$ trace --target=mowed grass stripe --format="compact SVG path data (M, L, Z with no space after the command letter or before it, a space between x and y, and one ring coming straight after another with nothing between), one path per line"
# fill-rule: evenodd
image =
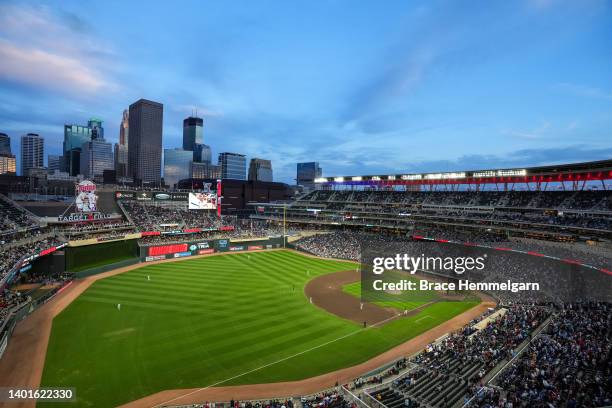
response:
M187 301L183 300L170 302L159 302L162 300L157 296L147 296L143 295L137 296L132 296L127 294L120 297L112 296L105 296L96 293L92 293L82 297L81 301L88 301L108 304L112 306L108 310L113 310L120 304L123 311L126 311L125 307L131 306L135 306L159 310L176 310L182 307L186 310L194 310L201 313L205 313L217 318L222 317L228 317L249 312L253 310L252 303L246 304L239 307L231 302L204 306L201 301ZM287 305L288 299L272 299L265 301L259 301L258 306L262 307L269 306L273 307L276 306L281 307Z
M311 305L303 292L304 285L311 279L322 274L353 269L357 266L348 262L319 260L288 251L243 253L184 260L178 262L150 265L98 281L54 319L41 386L69 386L77 388L77 402L65 406L111 407L166 389L203 387L230 378L224 385L284 381L307 377L356 364L408 339L471 306L467 304L447 308L429 306L423 312L434 316L417 322L419 315L396 321L384 327L364 330L355 323L341 319ZM290 360L241 376L236 375L269 364L292 355ZM119 302L123 305L120 311L115 306ZM355 334L336 341L349 333Z
M190 355L195 352L204 351L217 355L223 355L224 365L233 366L236 361L258 354L265 359L267 350L277 352L287 347L276 348L287 341L300 347L309 339L316 344L322 343L325 338L332 339L342 335L342 331L338 330L338 326L329 323L312 326L307 328L296 326L292 323L285 323L284 325L280 325L273 330L260 331L257 335L241 336L224 336L220 340L224 339L227 341L211 341L210 344L195 343L191 341L183 345L191 347L188 351L185 347L178 347L172 358L179 363L188 367L193 360ZM298 339L301 341L293 341Z
M95 286L87 296L91 295L98 296L107 296L111 299L119 301L124 297L130 299L138 298L147 299L156 299L160 301L168 301L165 297L169 294L174 294L171 289L156 287L143 288L136 286L127 285L125 286L116 286L105 287ZM274 289L275 293L283 295L281 299L270 299L270 289L262 289L255 291L249 291L250 295L248 299L241 298L232 303L238 307L242 304L254 303L256 301L261 301L265 303L269 301L283 302L290 301L292 297L298 296L301 286L297 286L294 288L282 286ZM234 291L228 293L218 290L214 291L206 290L193 290L187 291L181 290L181 298L173 299L172 302L180 303L184 301L202 302L204 297L216 296L235 293ZM233 288L238 292L241 288Z

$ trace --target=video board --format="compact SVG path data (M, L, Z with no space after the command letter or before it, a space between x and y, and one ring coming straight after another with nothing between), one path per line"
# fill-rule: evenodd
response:
M188 208L191 210L209 210L217 208L217 197L216 193L210 192L204 193L189 193L189 201Z

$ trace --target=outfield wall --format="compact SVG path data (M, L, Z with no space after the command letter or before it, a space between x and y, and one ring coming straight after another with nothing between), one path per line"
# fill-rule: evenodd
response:
M148 262L169 259L224 252L238 252L281 248L283 245L282 237L278 237L247 239L216 239L208 240L204 239L177 243L143 245L139 247L139 257L142 262Z
M65 269L69 272L79 272L94 268L98 268L109 263L113 264L138 257L138 247L137 240L126 240L103 243L97 243L90 245L65 248Z

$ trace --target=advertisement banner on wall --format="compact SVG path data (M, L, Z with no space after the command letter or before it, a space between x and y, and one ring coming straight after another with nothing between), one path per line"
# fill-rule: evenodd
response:
M217 249L222 250L227 250L227 249L229 245L229 240L225 239L219 239L221 240L217 240Z
M139 201L151 201L153 198L153 193L151 192L136 192L135 198Z
M157 256L149 256L145 257L145 262L148 262L162 260L167 259L166 256L167 255L159 255Z
M249 250L250 251L277 248L281 245L275 244L270 244L271 240L257 240L257 242L252 242L239 243L237 242L232 244L229 239L220 239L218 240L205 240L182 243L162 245L156 245L141 247L141 255L143 260L147 262L165 259L170 259L196 255L205 255L217 252L223 252L228 251L237 252Z
M148 248L148 255L150 256L163 255L187 251L188 247L188 244L184 243L182 244L173 244L169 245L153 246Z
M192 251L194 251L202 249L206 249L211 248L212 245L207 241L203 241L201 242L191 243L189 246L189 250Z

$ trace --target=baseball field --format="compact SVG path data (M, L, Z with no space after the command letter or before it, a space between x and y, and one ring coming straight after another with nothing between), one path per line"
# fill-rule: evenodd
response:
M75 387L78 401L65 406L112 407L164 390L276 382L303 379L361 363L475 306L478 300L431 303L415 314L365 328L357 322L342 318L314 304L304 292L306 283L322 275L355 269L355 263L310 258L291 251L273 251L206 257L169 263L152 264L96 281L54 319L40 386ZM417 305L428 300L417 299Z

